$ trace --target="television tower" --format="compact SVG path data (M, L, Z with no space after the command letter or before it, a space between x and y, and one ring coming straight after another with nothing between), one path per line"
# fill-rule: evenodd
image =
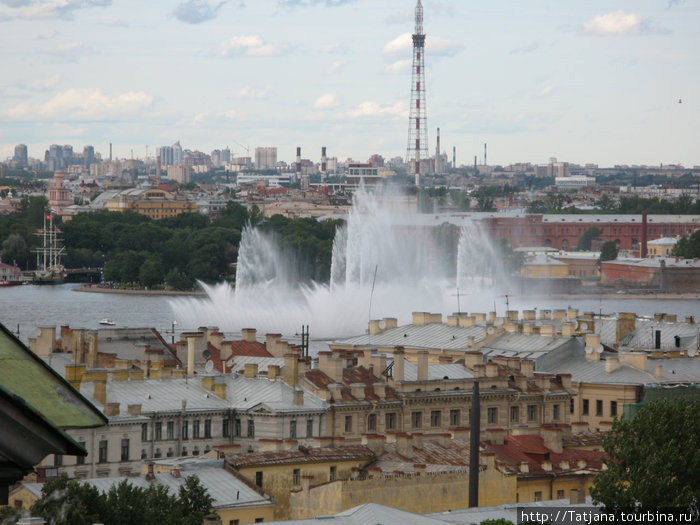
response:
M407 155L407 161L410 171L414 173L416 186L420 186L420 173L421 159L428 159L427 120L425 96L424 51L425 35L423 31L423 8L421 0L418 0L415 9L415 30L412 36L413 44L413 56L411 92Z

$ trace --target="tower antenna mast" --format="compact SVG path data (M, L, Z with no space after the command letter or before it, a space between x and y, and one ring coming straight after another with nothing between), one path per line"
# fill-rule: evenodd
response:
M421 160L428 158L427 121L427 111L425 95L425 80L424 53L425 35L423 31L423 8L421 0L418 0L415 9L415 30L412 36L413 46L413 56L409 121L407 156L407 162L409 166L409 172L414 173L416 186L420 186Z

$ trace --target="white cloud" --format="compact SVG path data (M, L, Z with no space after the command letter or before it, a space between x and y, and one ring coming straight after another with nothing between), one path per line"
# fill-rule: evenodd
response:
M142 111L151 105L154 97L144 92L129 91L112 95L106 94L99 89L83 88L71 88L54 96L45 102L37 104L23 103L11 108L6 115L15 120L58 119L74 121L113 120L121 120L131 116L140 115Z
M553 88L551 85L547 85L549 86L544 87L537 95L538 98L542 98L547 96L551 94Z
M81 54L84 52L84 46L82 41L75 41L73 42L68 42L49 46L36 50L42 54L52 55L64 58L68 60L74 60Z
M385 72L392 74L403 74L410 70L412 61L412 59L407 59L403 60L396 61L392 63L385 67Z
M340 103L338 96L332 93L326 93L317 98L314 104L314 109L331 109L337 107Z
M411 33L403 33L389 42L384 46L382 50L382 54L386 56L392 56L400 54L404 54L408 51L412 49L412 37Z
M255 88L251 86L245 86L241 89L235 90L231 93L232 97L238 99L263 99L268 98L272 91L272 86L269 85L262 88Z
M625 13L622 9L614 12L595 16L581 26L579 32L584 35L599 36L617 36L636 35L648 31L649 27L648 24L642 16L634 13Z
M31 88L38 91L47 91L57 86L60 81L61 77L59 75L55 75L47 79L38 80L34 82L30 85Z
M111 0L5 0L4 4L13 9L5 14L23 19L50 19L55 18L68 19L72 19L76 10L98 7L105 7L111 5Z
M426 54L430 56L453 56L463 49L464 45L458 42L439 37L435 37L427 36L425 46ZM403 33L389 42L383 47L382 54L387 57L410 54L413 46L412 37L411 33Z
M406 10L388 15L385 19L386 24L398 24L405 25L409 24L414 21L414 14L412 10Z
M220 43L215 55L221 58L227 58L233 56L243 56L256 57L275 56L283 53L284 49L278 46L267 43L259 35L244 35L233 37Z
M323 72L327 75L330 75L335 73L341 70L347 63L346 61L336 60Z
M397 102L393 104L382 104L372 101L366 101L361 103L354 108L346 112L345 117L353 119L381 116L408 117L408 112L406 104L403 102Z
M56 30L52 30L47 33L41 34L36 37L36 40L49 40L55 37L59 34Z
M213 19L217 16L219 9L227 2L223 1L216 5L212 5L202 0L188 0L177 5L173 13L179 21L192 24L198 24Z

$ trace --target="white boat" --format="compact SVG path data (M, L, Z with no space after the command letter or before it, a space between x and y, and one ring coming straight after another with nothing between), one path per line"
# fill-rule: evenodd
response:
M102 325L104 325L113 326L117 324L111 319L109 318L105 318L101 320L99 324Z

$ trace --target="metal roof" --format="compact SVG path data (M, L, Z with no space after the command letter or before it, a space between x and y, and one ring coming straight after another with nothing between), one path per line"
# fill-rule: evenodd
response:
M166 487L171 495L177 495L180 487L184 485L186 476L197 475L200 481L214 500L213 504L214 508L227 508L237 506L267 505L272 503L270 497L261 495L234 475L224 469L224 460L204 460L200 462L187 458L181 464L181 477L176 477L169 473L161 473L155 474L155 482ZM78 480L81 484L88 484L95 487L102 493L106 493L113 487L124 481L131 483L134 487L147 488L153 483L144 476L136 477L113 477ZM40 496L43 484L37 483L23 485L34 494Z
M334 341L333 344L340 345L369 346L387 347L402 346L406 348L436 348L454 350L467 350L467 338L474 337L476 342L483 340L484 324L471 327L463 327L451 326L441 323L433 323L424 325L410 324L388 329L379 334L371 335L365 334L341 340Z
M490 357L501 355L508 357L518 357L524 359L531 359L536 360L554 350L576 344L573 338L566 336L517 333L505 333L484 345L479 349L485 356Z
M106 424L106 418L62 377L28 348L0 323L0 385L9 393L20 398L30 407L44 418L50 425L61 429L97 427Z
M470 379L474 377L472 373L461 364L436 364L428 366L428 380L446 379ZM408 360L404 360L404 375L405 381L417 381L417 365ZM393 361L393 354L390 360Z

